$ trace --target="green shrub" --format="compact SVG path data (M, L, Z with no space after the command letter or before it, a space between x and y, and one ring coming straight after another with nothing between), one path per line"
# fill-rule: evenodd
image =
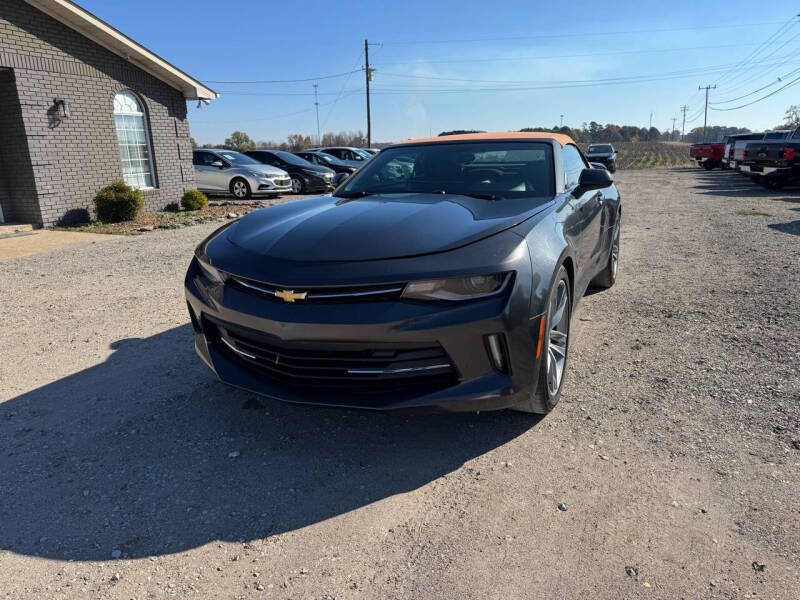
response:
M208 201L206 196L198 190L187 190L183 195L181 199L181 205L184 210L189 211L193 211L200 210L206 206Z
M121 181L115 181L110 185L103 188L96 195L94 201L98 220L108 223L133 220L144 205L144 198L141 190L132 188Z

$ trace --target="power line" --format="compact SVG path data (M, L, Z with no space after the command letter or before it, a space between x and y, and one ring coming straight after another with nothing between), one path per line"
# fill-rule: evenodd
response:
M797 16L796 14L786 21L772 34L753 51L749 54L741 61L734 66L729 72L722 75L714 82L715 85L720 83L729 74L735 72L744 65L752 58L753 58L777 36L781 35L793 25L793 21Z
M719 108L711 107L712 110L721 111L728 111L737 110L755 104L768 98L799 82L800 82L800 77L798 77L780 88L779 88L764 96L755 100L739 106L728 108Z
M651 33L721 29L726 29L750 27L780 23L782 21L770 21L761 23L740 24L714 25L690 27L609 31L593 31L577 33L563 33L547 35L537 35L511 36L484 38L418 40L383 42L387 45L399 45L469 43L491 41L503 41L529 39L548 39L570 37L587 37L595 38L599 36L628 35Z
M729 93L738 91L745 88L748 85L753 82L763 79L766 75L762 69L759 69L757 64L753 64L742 72L756 70L756 72L753 76L737 82L737 86L730 90ZM790 62L793 57L798 53L794 52L787 54L788 58L774 67L778 69ZM739 75L737 74L731 81L738 79ZM791 41L800 37L800 33L799 35L794 37ZM786 45L784 43L781 48Z
M212 124L240 123L249 122L256 122L277 119L306 113L314 111L314 107L304 109L287 113L252 119L219 120L209 121L202 120L198 121L192 121L193 123ZM336 103L334 102L324 104L320 104L320 106L327 106Z
M756 46L755 42L745 44L733 44L700 46L673 48L647 49L641 50L602 52L528 56L460 59L402 61L381 62L376 65L380 67L391 66L397 66L441 64L499 62L534 60L547 60L557 58L572 58L636 54L700 50L711 49L740 48L744 46Z
M336 98L331 105L331 106L322 123L322 128L324 129L335 107L341 99L345 93L345 87L348 83L353 73L360 71L356 68L360 62L363 51L360 51L358 57L353 67L353 68L343 83Z
M749 93L727 100L716 102L711 102L710 105L719 105L731 103L750 96L776 85L788 77L789 77L800 71L800 67L784 75L777 77L776 80Z
M381 76L386 76L406 79L444 81L471 83L521 84L543 84L588 83L618 81L641 78L649 78L687 74L702 74L727 69L731 63L715 65L662 73L655 75L655 74L623 76L607 78L580 80L495 80L460 78L435 76L431 75L417 75L387 72L381 72ZM798 58L798 54L791 54L790 58ZM784 55L777 61L787 57Z
M268 80L250 80L232 81L210 80L204 80L205 83L228 84L264 84L287 83L297 83L306 82L343 77L359 71L358 70L329 75L296 79Z
M425 80L447 81L475 83L500 83L505 85L436 88L424 87L371 87L371 93L390 94L458 93L474 92L527 91L588 87L654 82L712 74L725 68L729 65L717 65L713 66L655 74L628 75L615 78L608 78L581 80L482 80L420 76L386 73L380 74L398 77ZM225 95L258 96L311 96L314 92L252 92L222 91ZM340 92L319 92L319 95L334 95L338 96L342 93L358 93L363 90L355 89L345 90L346 80ZM792 55L796 62L800 62L796 55ZM359 72L355 69L352 73Z

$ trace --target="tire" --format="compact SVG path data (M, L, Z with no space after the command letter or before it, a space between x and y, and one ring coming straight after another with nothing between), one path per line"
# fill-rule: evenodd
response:
M591 286L607 289L613 286L615 282L617 274L619 257L619 249L621 222L621 215L619 212L617 216L612 239L612 245L609 254L608 260L606 265L601 272L597 274L591 282Z
M768 190L779 190L783 188L786 184L786 180L782 178L768 177L762 177L761 182L762 186Z
M243 178L237 177L232 180L230 184L230 192L236 199L240 200L249 199L251 196L251 189L247 181Z
M616 172L617 168L615 164L608 168L610 173L614 174Z
M297 177L291 177L292 191L293 194L301 194L305 193L305 182L301 178Z
M512 408L521 412L545 414L551 411L559 401L568 362L569 340L571 312L571 285L568 273L562 264L559 269L550 288L548 306L545 316L545 330L543 334L541 361L538 377L530 396Z
M702 164L704 169L708 171L709 171L713 170L714 166L713 162L709 161L704 161Z

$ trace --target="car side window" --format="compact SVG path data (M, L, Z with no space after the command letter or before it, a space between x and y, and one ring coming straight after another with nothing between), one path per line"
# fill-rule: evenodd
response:
M270 165L275 166L280 166L280 161L275 155L265 152L258 155L258 159L263 162Z
M578 185L581 171L589 166L585 164L582 156L575 146L571 145L566 145L562 151L562 159L565 178L565 190L569 190Z
M792 137L794 139L800 139L800 128L796 129Z
M206 166L210 166L213 162L221 160L215 155L209 152L196 152L193 156L193 163L196 165Z
M343 159L342 152L342 151L338 149L329 149L324 151L326 152L326 153L341 159L342 157Z

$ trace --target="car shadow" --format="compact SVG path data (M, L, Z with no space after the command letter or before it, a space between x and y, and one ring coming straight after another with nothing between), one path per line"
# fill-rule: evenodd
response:
M769 228L780 232L793 235L800 236L800 220L796 220L789 222L785 223L771 224L768 225Z
M753 181L748 177L734 171L719 171L715 170L710 172L704 171L697 173L698 184L693 187L699 194L732 197L755 197L789 201L795 201L790 197L786 197L786 193L795 193L800 190L797 185L787 186L779 190L768 190Z
M245 542L305 527L394 495L415 490L529 430L540 418L512 412L431 415L374 413L287 405L219 384L192 351L192 330L187 324L144 339L124 339L114 343L108 360L0 404L0 549L51 559L106 560L113 556L136 557L179 552L217 540Z

